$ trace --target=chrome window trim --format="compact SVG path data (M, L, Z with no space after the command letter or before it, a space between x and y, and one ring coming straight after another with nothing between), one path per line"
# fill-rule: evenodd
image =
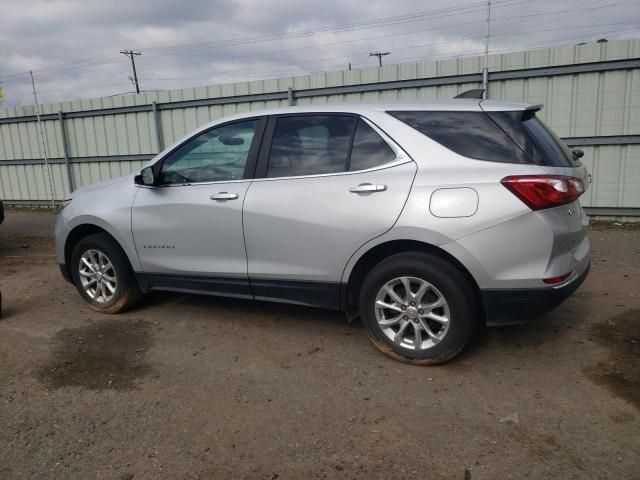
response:
M259 178L253 179L253 182L289 180L304 179L315 178L330 177L346 175L353 175L378 171L383 170L412 162L414 161L407 155L406 157L398 158L394 161L383 164L378 166L363 170L335 172L331 173L307 175L282 177Z
M211 185L222 184L239 183L243 183L245 182L250 183L254 179L241 179L237 180L218 181L206 182L194 182L190 183L170 184L159 185L155 186L135 185L140 188L155 189L170 187L183 187L188 186Z
M329 177L340 175L351 175L355 174L373 172L390 168L414 161L399 145L371 120L364 116L356 113L344 112L321 112L324 113L353 115L367 123L383 140L392 149L396 156L395 160L368 169L327 173L296 176L278 177L252 178L233 180L205 182L196 182L176 184L170 184L153 186L135 185L140 188L148 188L153 189L169 187L179 187L205 185L214 185L246 182L282 180ZM224 122L218 125L213 126L207 130L215 129L228 123L240 122L259 118L260 117L250 116L245 118L237 119L232 122ZM205 131L199 132L183 142L186 143ZM314 114L317 112L299 112L302 114ZM163 160L170 152L155 162Z
M192 186L225 184L236 183L269 181L288 180L313 178L330 177L342 175L352 175L373 172L390 168L409 163L414 161L408 155L403 158L397 157L395 161L389 162L378 166L363 170L338 172L322 174L282 177L260 178L227 181L205 182L198 182L178 184L171 184L154 186L136 185L139 188L154 189Z

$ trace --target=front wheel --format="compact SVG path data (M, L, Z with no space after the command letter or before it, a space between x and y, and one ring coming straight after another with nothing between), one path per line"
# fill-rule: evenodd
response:
M81 295L94 310L103 313L119 313L131 307L141 297L141 293L128 260L119 245L106 233L96 233L88 236L79 241L72 254L71 263L73 281Z
M477 321L478 309L473 287L462 272L449 262L439 256L417 252L395 254L374 267L365 279L361 289L359 302L361 318L374 345L384 353L398 360L418 365L433 365L445 362L459 353L469 340Z

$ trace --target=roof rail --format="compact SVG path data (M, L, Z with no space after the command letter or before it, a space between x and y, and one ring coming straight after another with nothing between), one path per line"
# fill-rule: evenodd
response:
M459 99L463 98L472 99L482 99L483 97L484 89L480 88L481 89L473 89L465 91L455 96L454 98Z

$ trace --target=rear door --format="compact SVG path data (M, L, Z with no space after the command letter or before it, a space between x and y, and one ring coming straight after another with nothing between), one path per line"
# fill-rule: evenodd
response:
M414 162L380 131L366 120L353 115L323 114L285 115L270 118L257 167L256 179L251 183L245 199L243 218L249 275L252 290L257 299L274 299L332 308L339 308L339 284L344 267L351 255L363 244L390 229L400 214L409 193L417 168Z

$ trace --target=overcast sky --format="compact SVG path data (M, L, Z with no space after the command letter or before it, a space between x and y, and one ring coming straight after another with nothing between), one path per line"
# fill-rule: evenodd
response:
M374 51L390 51L383 63L397 63L478 54L484 50L486 6L475 0L324 0L320 1L258 0L215 1L210 0L4 0L0 15L0 84L4 89L4 106L33 103L28 71L33 69L41 102L114 95L132 91L130 61L118 51L131 48L143 53L136 60L141 89L159 90L301 74L326 70L346 69L350 61L354 68L375 65L378 60L367 55ZM602 37L610 39L640 37L640 0L493 0L491 51L499 52L594 41Z

